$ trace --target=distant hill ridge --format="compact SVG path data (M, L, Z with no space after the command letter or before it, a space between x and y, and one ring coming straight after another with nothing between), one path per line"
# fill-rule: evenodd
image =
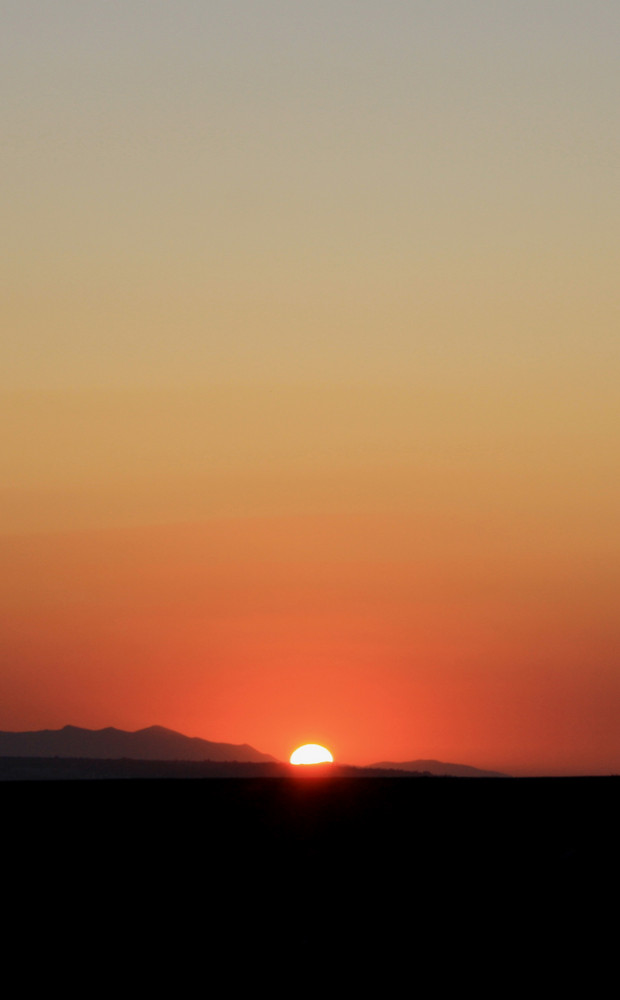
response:
M251 764L277 764L277 758L259 751L247 744L218 743L195 737L189 737L164 727L155 725L132 732L110 727L94 730L68 725L61 729L23 732L0 732L0 757L25 758L79 758L83 760L125 760L168 762L205 762ZM363 769L339 764L338 771L371 775L378 772L430 774L463 777L507 777L497 772L484 770L466 765L446 763L434 760L420 759L406 762L379 762Z
M105 759L124 759L166 761L201 761L274 762L277 758L260 752L247 744L238 745L213 742L199 738L192 738L161 726L152 726L133 732L107 727L97 731L68 725L59 730L46 730L26 732L0 732L0 756L23 757L53 757Z
M420 759L407 762L378 762L369 766L374 769L404 771L408 772L429 773L435 775L446 775L458 777L508 777L508 775L498 772L479 769L471 766L459 764L447 763L431 759Z

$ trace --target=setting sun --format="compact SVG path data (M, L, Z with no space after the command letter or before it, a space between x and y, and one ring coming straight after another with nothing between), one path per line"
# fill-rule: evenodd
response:
M322 763L333 763L333 757L330 751L326 748L320 745L314 744L306 744L299 747L291 754L290 763L294 765L306 765Z

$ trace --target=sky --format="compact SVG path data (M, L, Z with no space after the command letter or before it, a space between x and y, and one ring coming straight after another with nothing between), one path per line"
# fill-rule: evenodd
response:
M249 744L283 759L301 742L325 743L342 763L433 758L521 774L620 773L619 473L619 161L617 44L620 9L606 0L299 0L0 1L0 75L2 91L3 340L0 363L1 480L0 729L163 725L204 739Z

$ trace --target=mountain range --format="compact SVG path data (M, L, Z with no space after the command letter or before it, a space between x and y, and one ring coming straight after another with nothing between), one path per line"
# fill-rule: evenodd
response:
M238 745L212 742L198 738L192 738L160 726L151 726L132 733L111 727L93 730L68 725L59 730L46 730L27 732L0 732L0 756L23 757L48 757L106 759L122 759L168 761L200 761L275 762L276 758L258 751L246 744Z
M261 752L246 744L239 745L213 742L199 738L193 738L160 726L153 726L130 732L111 727L93 730L67 725L61 729L24 732L0 732L0 757L23 758L78 758L84 760L123 760L173 762L203 762L257 764L279 764L275 757ZM338 765L339 770L343 768L348 772L393 772L455 776L462 777L506 777L496 772L486 771L466 765L445 763L434 760L419 759L406 762L379 762L362 769Z
M436 775L447 775L459 777L507 777L508 775L499 772L484 770L467 765L447 763L431 759L418 759L413 761L403 762L379 762L370 766L374 769L387 770L393 770L422 773Z

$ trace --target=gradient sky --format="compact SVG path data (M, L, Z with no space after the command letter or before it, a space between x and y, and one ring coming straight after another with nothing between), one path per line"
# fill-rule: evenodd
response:
M436 0L98 2L0 2L4 264L0 417L3 430L1 501L0 729L165 725L207 739L248 743L282 758L301 742L323 742L345 763L430 757L521 773L620 772L619 295L618 6L605 0Z

